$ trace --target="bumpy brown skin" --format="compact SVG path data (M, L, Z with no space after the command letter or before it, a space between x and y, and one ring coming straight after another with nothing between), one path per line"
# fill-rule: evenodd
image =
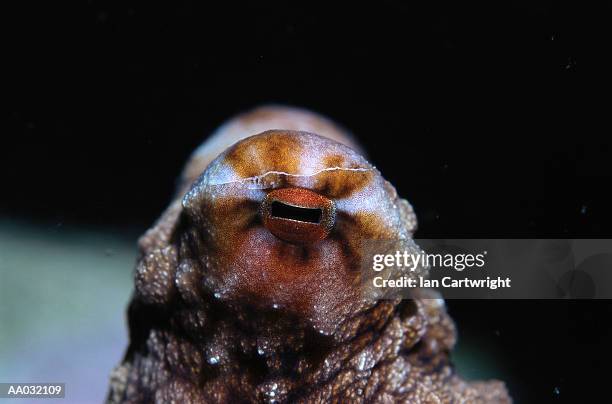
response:
M441 299L427 291L420 291L413 300L371 300L363 296L358 278L360 241L370 239L397 239L406 248L418 248L410 239L417 223L411 208L363 157L337 140L349 144L351 140L339 131L330 135L335 141L294 129L335 130L328 121L319 122L316 115L304 111L268 106L229 121L231 130L244 123L248 132L253 121L289 122L290 130L272 130L238 142L210 163L206 147L195 154L186 168L177 198L156 225L140 239L141 256L136 269L135 292L129 308L130 345L122 363L112 373L108 403L365 402L450 403L511 403L502 382L467 383L456 375L448 356L455 342L455 329ZM299 204L300 198L309 198L308 203L334 204L334 227L325 229L325 237L304 233L304 242L300 244L300 231L309 232L312 224L298 225L289 242L275 236L265 227L261 207L268 194L279 189L275 194ZM275 234L286 234L274 227Z

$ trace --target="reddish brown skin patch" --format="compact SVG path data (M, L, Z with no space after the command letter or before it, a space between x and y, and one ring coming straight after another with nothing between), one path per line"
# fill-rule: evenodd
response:
M342 167L344 163L345 159L343 155L334 154L336 155L330 155L324 158L323 162L326 167Z
M377 214L369 212L358 212L352 216L352 222L355 227L348 232L347 235L352 234L361 234L363 238L376 239L392 239L396 234L388 228Z
M356 171L337 170L333 171L328 171L320 173L317 177L316 189L323 194L333 199L347 198L359 191L369 184L374 179L374 173L371 171ZM324 158L324 165L329 168L338 167L343 167L345 159L339 155L332 155ZM364 167L354 166L347 167L353 169L360 168L365 168Z
M282 131L274 130L265 132L259 136L248 138L231 148L226 156L226 161L236 172L240 176L244 178L256 176L272 170L290 173L294 173L298 172L299 158L302 152L302 147L294 132Z
M247 301L251 304L263 307L270 307L274 304L278 304L290 312L298 314L301 319L313 316L317 309L312 309L321 298L320 284L324 282L329 285L328 290L338 297L347 295L348 291L344 290L345 285L353 283L350 279L355 276L343 270L346 266L339 248L331 257L322 257L318 248L291 244L279 241L270 245L257 244L257 236L250 236L258 230L250 229L237 247L236 253L227 260L233 263L232 269L237 277L237 288L230 299ZM323 261L327 265L320 265Z
M282 188L270 192L262 204L262 215L264 225L276 236L283 240L293 243L312 243L321 240L326 237L334 224L335 214L335 209L333 201L319 194L309 190L301 188ZM275 217L272 214L272 203L277 202L292 206L322 210L321 219L319 223L312 223Z
M319 241L304 244L305 238L326 236L329 224L317 225L318 229L299 227L295 230L302 233L290 235L299 239L300 243L289 243L272 235L264 226L266 219L261 220L260 207L256 202L230 197L216 198L215 204L205 204L199 208L211 221L205 225L216 229L216 235L209 240L205 234L195 239L204 241L197 255L208 257L213 264L208 275L216 278L219 290L230 290L229 298L250 303L257 306L270 307L276 303L303 318L312 316L314 303L322 298L319 294L322 280L329 284L327 290L339 297L347 295L344 286L352 284L355 274L344 271L348 264L341 245L336 245L335 241L328 241L328 256L321 257ZM328 199L312 191L300 188L285 188L269 192L272 197L303 207L323 207L329 212L333 203ZM226 283L228 279L232 280L231 284Z
M218 234L224 235L224 237L216 237L214 243L214 247L222 250L229 249L237 242L244 238L244 232L258 220L258 213L259 205L255 202L233 197L224 197L216 200L216 203L204 206L201 208L211 212L209 217L216 218L231 218L231 220L216 220L214 223ZM213 239L208 242L213 242Z

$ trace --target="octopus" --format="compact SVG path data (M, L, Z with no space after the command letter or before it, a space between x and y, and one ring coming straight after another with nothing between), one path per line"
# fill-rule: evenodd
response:
M396 240L408 249L418 248L412 237L418 224L412 207L363 155L363 151L347 131L330 120L308 110L279 106L263 106L229 119L192 154L178 182L176 196L162 216L139 240L139 257L135 271L135 288L128 310L129 344L125 356L112 373L107 403L224 403L247 402L278 403L372 402L377 403L511 403L503 381L467 382L457 374L449 357L456 340L455 325L447 313L444 301L432 291L419 290L410 298L375 299L363 292L359 271L363 240Z

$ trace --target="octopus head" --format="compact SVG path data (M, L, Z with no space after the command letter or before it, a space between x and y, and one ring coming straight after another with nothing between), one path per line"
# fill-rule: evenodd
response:
M361 245L366 240L410 239L416 223L410 204L398 197L394 189L366 159L349 147L324 137L305 132L272 130L242 140L225 151L210 164L183 198L182 205L198 240L195 257L203 271L204 288L215 297L229 301L247 303L253 306L287 311L308 320L322 333L331 333L340 321L361 306L359 289L362 254Z

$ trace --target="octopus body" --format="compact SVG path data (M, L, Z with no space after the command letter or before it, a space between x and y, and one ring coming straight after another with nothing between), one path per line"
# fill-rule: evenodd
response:
M135 273L135 290L128 312L130 344L122 361L112 373L108 403L361 402L448 403L507 403L511 401L502 382L465 382L455 372L448 356L455 342L455 329L440 297L424 289L409 300L394 299L378 300L364 295L358 275L364 240L395 240L405 249L419 251L412 238L417 223L413 209L363 156L350 135L334 123L310 111L270 105L237 116L219 128L192 156L182 174L176 197L158 221L139 241L140 254Z

